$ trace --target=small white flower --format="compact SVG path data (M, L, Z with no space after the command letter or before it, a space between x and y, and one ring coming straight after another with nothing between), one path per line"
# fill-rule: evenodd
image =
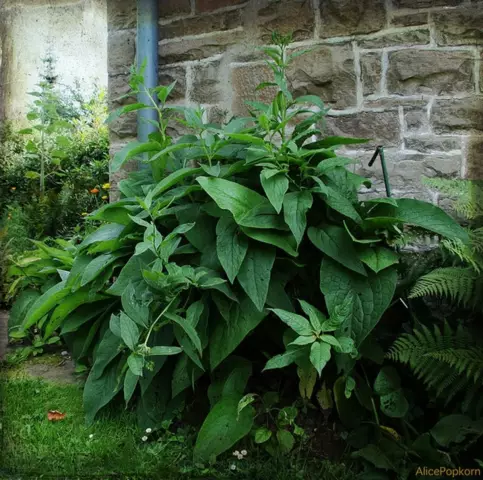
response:
M149 439L148 438L147 436L143 436L142 439L143 442L145 442Z
M68 356L69 355L68 351L62 351L61 354L61 356Z
M241 453L242 456L246 456L248 454L247 450L242 450Z
M243 460L244 456L241 454L237 456L238 461L239 460Z
M230 468L232 471L236 470L236 465L234 464L233 463L230 467Z
M241 453L237 450L233 452L233 456L239 456L240 454Z
M150 428L148 428L144 431L148 434L152 433L152 429Z

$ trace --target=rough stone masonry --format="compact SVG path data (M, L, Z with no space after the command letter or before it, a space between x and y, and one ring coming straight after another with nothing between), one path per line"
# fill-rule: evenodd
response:
M253 92L257 84L270 79L269 71L256 47L270 42L270 31L292 32L295 40L293 49L312 48L311 52L298 58L290 69L289 76L296 94L318 94L331 108L326 123L327 134L372 138L371 143L344 152L360 160L356 170L372 179L374 188L368 194L385 192L380 168L367 168L375 145L382 144L385 148L391 182L395 195L417 197L444 205L444 199L421 184L421 175L483 179L483 0L160 0L159 83L165 84L178 80L172 103L188 105L199 104L204 105L209 121L219 121L232 115L246 113L244 102L261 96ZM134 0L108 0L109 35L108 39L109 95L113 107L119 106L116 98L126 93L129 68L135 61L135 33L136 14ZM136 117L121 120L112 126L113 152L136 135Z

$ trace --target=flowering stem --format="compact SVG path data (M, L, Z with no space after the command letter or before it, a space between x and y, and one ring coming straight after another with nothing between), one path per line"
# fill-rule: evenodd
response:
M151 326L149 330L146 338L144 344L143 342L144 347L147 347L147 344L151 334L154 327L157 323L165 314L169 309L174 301L178 297L174 297L164 309L161 313L156 319Z

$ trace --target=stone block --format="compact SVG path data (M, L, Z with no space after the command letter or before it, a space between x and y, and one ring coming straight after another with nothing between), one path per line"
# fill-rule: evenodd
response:
M160 18L165 18L175 16L187 15L191 13L191 4L190 0L158 0L159 7L159 14Z
M370 53L361 53L360 58L361 76L363 87L363 95L369 95L380 93L380 86L382 67L382 56L381 52L372 52Z
M135 137L137 133L137 112L131 112L113 121L109 125L109 127L111 138L116 140L123 139L130 137Z
M121 30L117 31L111 31L108 35L108 71L110 75L121 74L128 74L130 71L130 67L134 64L136 49L135 42L136 34L135 30Z
M367 111L348 115L326 116L327 135L332 135L372 139L361 147L367 149L373 149L378 145L389 147L399 146L400 142L400 125L398 112L394 111L377 112Z
M221 69L220 68L221 63L219 60L212 62L199 64L192 67L192 88L190 98L191 101L204 104L213 104L219 102L222 98L222 88L224 83Z
M357 101L356 94L356 80L353 53L350 44L333 46L314 46L310 52L295 58L288 71L288 76L295 96L313 94L321 97L324 102L335 108L341 109L356 105Z
M244 3L247 0L195 0L195 9L196 13L208 12L211 11L227 7L234 6Z
M396 15L391 19L391 26L399 27L406 26L413 26L424 25L428 24L428 12L420 12L416 13Z
M483 134L483 96L474 96L461 98L447 99L436 99L431 110L431 123L434 132L440 134L473 133L479 135Z
M405 131L409 133L414 134L428 133L430 129L429 124L429 120L426 108L410 107L404 107L404 117Z
M359 41L358 44L361 49L371 49L388 47L393 46L403 46L424 45L429 44L430 40L429 30L425 28L424 29L410 30L399 32L394 32L376 36L372 38L367 38Z
M312 8L310 1L304 0L285 0L283 1L264 0L255 2L258 8L257 15L258 37L262 42L271 43L271 32L275 30L285 35L291 33L294 40L297 41L313 38L315 25L315 14Z
M461 137L457 136L440 136L423 135L419 136L413 136L405 138L405 148L409 150L415 150L423 153L427 153L437 151L448 151L461 150Z
M132 103L135 103L135 96L126 98L119 98L123 97L130 92L129 80L130 76L128 75L116 75L114 76L110 75L108 79L108 94L110 105L114 108Z
M323 38L369 33L381 30L386 25L386 17L385 4L384 0L320 0L321 27L319 35Z
M177 40L161 41L159 45L159 55L160 63L165 64L197 60L223 53L232 48L237 49L247 48L243 43L248 43L242 31L233 30L196 38L186 38ZM252 50L254 46L249 46Z
M462 7L456 10L452 10L433 13L431 18L434 25L435 36L436 42L440 45L483 45L483 10L481 2L479 5L469 6Z
M269 67L263 64L248 64L233 66L231 70L231 83L233 92L231 109L233 114L243 116L247 114L248 110L245 101L252 101L271 102L278 89L271 87L256 91L255 90L260 83L273 80L273 72Z
M129 0L107 0L107 7L108 29L112 30L131 29L136 28L137 16L136 2Z
M167 86L176 80L176 84L169 97L168 96L168 101L176 101L184 99L186 95L186 67L181 65L177 66L160 66L158 73L158 79L159 85Z
M184 18L167 23L160 24L159 29L160 39L166 39L213 32L223 31L233 29L242 25L242 10L232 10L230 11L204 15L200 15L195 17Z
M468 143L467 150L466 167L465 178L472 180L483 181L483 136L470 137Z
M462 92L471 92L474 88L474 56L471 52L460 51L417 50L410 49L389 52L389 65L387 73L387 84L389 93L404 95L424 94L433 95L444 95Z

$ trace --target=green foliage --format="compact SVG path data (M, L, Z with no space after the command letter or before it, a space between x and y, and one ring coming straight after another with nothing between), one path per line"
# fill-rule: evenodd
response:
M355 363L356 352L373 330L392 300L397 280L397 255L389 246L399 238L404 227L413 225L452 239L466 240L467 233L440 209L426 203L408 199L358 202L357 191L367 180L344 169L349 160L337 156L336 147L362 140L323 136L319 126L327 110L319 98L310 95L293 99L284 73L288 63L287 38L277 37L278 46L265 48L278 92L270 104L250 103L251 117L233 119L222 125L204 124L202 110L169 106L166 101L174 85L148 90L151 104L129 104L110 117L150 107L158 113L157 130L146 143L132 142L114 157L114 171L133 158L149 166L119 183L123 199L98 209L89 217L102 225L79 243L71 264L60 276L60 281L32 303L22 324L24 330L45 324L45 340L59 329L77 362L93 361L84 390L84 401L88 422L92 422L103 408L123 394L125 404L136 407L140 422L155 428L183 409L193 389L209 383L210 412L206 416L195 444L195 458L208 463L249 433L254 420L252 397L243 398L252 376L270 377L273 372L261 373L260 356L267 369L297 364L301 390L307 401L312 394L318 375L336 366L345 373L343 395L349 395L355 386L348 378ZM269 438L283 451L289 451L294 445L295 414L282 410L293 419L278 418L281 429ZM168 123L178 118L191 132L174 141L168 134ZM134 73L130 83L133 95L143 88L142 72ZM80 310L100 312L81 322ZM266 432L257 434L259 442L268 436ZM287 332L276 317L291 327ZM292 298L300 298L300 305L293 305Z
M462 404L462 411L467 411L474 406L480 412L483 408L481 400L481 389L483 385L483 349L478 335L461 325L454 331L447 323L442 330L435 325L432 332L428 327L422 325L411 333L402 334L394 343L387 356L391 359L407 365L424 384L447 404L460 394L464 394L464 400Z

